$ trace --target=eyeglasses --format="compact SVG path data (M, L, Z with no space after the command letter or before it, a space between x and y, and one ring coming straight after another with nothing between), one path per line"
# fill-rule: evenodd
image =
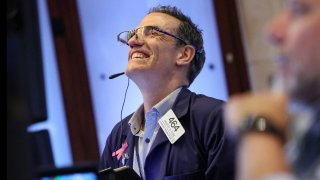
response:
M133 36L137 36L135 37L138 38L140 37L137 35L141 35L142 40L144 38L151 37L151 36L156 34L156 32L154 31L160 32L181 41L182 42L187 45L191 45L188 41L184 40L181 38L175 35L161 29L155 26L143 26L136 29L128 31L124 31L119 34L118 33L117 40L120 42L129 46L128 42ZM199 51L197 49L197 53L202 53L203 50ZM196 46L192 45L193 46L195 47Z

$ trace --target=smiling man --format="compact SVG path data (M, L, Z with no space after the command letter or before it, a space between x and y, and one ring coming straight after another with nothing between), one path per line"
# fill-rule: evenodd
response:
M105 148L101 158L100 169L111 167L114 168L124 166L132 167L141 178L149 180L166 179L232 179L234 172L232 143L227 137L222 119L222 107L223 101L191 92L188 88L200 72L205 61L205 53L203 45L202 32L191 20L175 7L165 6L159 6L151 10L134 30L121 32L118 36L119 41L129 46L128 63L125 74L137 84L143 97L143 103L135 112L119 122L113 129L106 142Z

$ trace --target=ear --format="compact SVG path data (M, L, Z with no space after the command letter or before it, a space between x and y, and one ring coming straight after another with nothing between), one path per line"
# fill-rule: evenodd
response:
M190 63L193 59L195 55L195 48L193 46L189 45L185 45L185 46L180 48L178 53L176 62L178 66L182 66L190 64Z

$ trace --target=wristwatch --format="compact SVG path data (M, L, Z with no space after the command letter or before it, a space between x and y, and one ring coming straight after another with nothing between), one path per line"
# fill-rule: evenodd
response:
M284 143L286 139L285 136L285 134L277 128L275 126L269 118L265 116L257 115L259 116L248 116L242 123L239 128L240 135L244 135L253 132L266 133L274 135L278 138Z

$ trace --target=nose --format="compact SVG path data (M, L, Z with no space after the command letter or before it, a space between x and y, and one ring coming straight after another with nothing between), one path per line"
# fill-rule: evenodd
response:
M283 13L275 18L275 19L268 24L266 30L266 35L269 42L274 45L278 46L284 43L285 42L286 34L288 23L289 14L285 13Z
M128 44L131 48L133 47L142 46L144 42L141 34L136 33L135 35L128 40Z

